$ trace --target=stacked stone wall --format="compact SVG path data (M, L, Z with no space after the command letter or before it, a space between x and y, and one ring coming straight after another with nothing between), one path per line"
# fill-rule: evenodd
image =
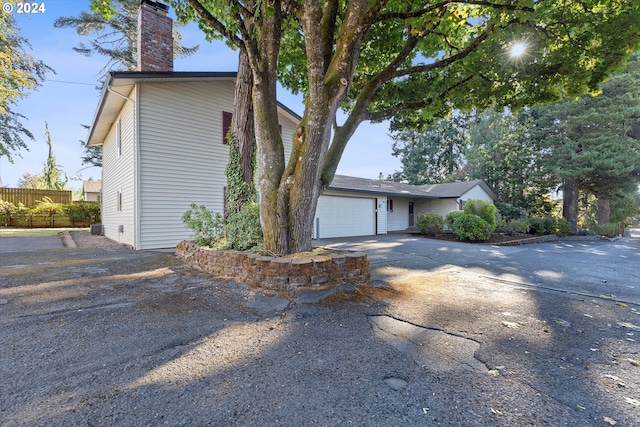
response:
M228 250L219 250L202 247L193 242L185 241L178 243L175 254L190 265L217 276L232 279L251 286L260 286L274 290L311 289L325 289L335 287L347 283L355 285L368 284L370 278L369 261L365 253L357 252L338 252L306 257L280 257L264 256L259 254Z

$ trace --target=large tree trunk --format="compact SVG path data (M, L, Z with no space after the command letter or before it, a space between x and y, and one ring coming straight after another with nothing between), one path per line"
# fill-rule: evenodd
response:
M565 178L563 184L563 217L568 221L572 235L577 233L578 203L578 185L577 180L570 178Z
M597 218L598 224L602 224L609 223L610 219L610 200L608 196L604 195L598 195L597 204Z
M250 189L254 189L254 158L255 136L253 110L252 90L253 86L253 77L246 52L240 49L239 58L239 63L235 86L234 105L231 127L233 141L240 155L240 166L244 182L248 184Z

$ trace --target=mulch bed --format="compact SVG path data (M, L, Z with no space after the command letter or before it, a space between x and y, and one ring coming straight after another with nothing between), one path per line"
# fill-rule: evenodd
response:
M489 239L485 241L464 241L467 243L471 243L492 244L509 242L528 238L537 237L530 234L526 234L518 233L520 234L509 235L502 233L493 233ZM445 233L435 236L424 236L427 238L439 240L454 241L461 241L455 234L451 233Z

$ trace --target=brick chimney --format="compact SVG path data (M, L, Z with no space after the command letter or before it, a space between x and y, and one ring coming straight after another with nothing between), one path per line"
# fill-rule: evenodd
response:
M168 15L168 6L162 3L151 0L142 0L138 15L137 62L137 71L148 72L173 72L173 49L172 20Z

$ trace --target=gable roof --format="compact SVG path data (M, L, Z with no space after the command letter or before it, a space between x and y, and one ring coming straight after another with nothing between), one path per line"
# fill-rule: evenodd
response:
M102 89L100 100L89 131L87 142L88 146L102 145L113 123L127 100L132 100L128 97L137 82L165 82L204 81L223 80L234 81L238 72L149 72L127 71L110 71ZM278 102L278 110L294 122L298 122L302 119L297 113Z
M427 194L418 187L410 184L375 179L371 179L339 175L335 175L329 187L332 190L341 190L391 195L413 196L416 197L431 198L435 197Z
M483 180L478 179L471 181L449 183L420 185L419 188L426 193L439 198L459 198L478 185L495 201L499 200L498 196L495 193Z
M478 185L495 201L499 200L497 196L483 180L477 180L462 182L439 184L433 184L418 186L397 182L363 178L340 175L335 175L333 180L329 186L330 190L359 192L411 197L428 199L431 198L459 198Z
M101 191L101 181L83 181L83 193L100 193Z

